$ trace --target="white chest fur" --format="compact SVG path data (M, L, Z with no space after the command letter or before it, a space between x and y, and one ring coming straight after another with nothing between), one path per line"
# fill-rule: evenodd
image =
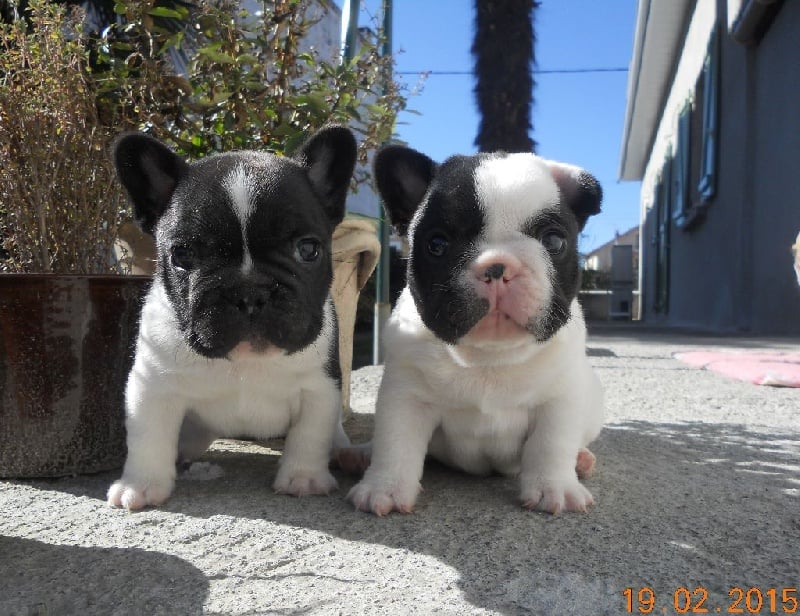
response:
M108 503L133 509L162 502L171 494L175 479L175 460L201 454L215 437L228 436L268 437L287 435L284 451L273 487L278 491L291 494L328 493L337 485L328 468L330 451L340 414L339 385L324 370L334 330L331 302L326 305L325 325L316 342L291 356L278 351L261 354L233 354L232 359L207 359L193 352L184 342L162 288L157 281L151 290L144 307L134 366L129 377L126 393L128 453L122 478L109 488Z
M555 405L560 406L560 420L573 424L569 431L578 431L581 447L595 437L602 423L602 391L585 357L585 329L579 308L575 305L570 323L548 342L508 347L478 349L446 345L434 337L421 322L411 297L405 293L387 328L387 371L394 375L381 390L384 397L399 395L410 398L431 417L435 427L427 452L444 462L473 473L483 474L495 471L510 474L519 473L524 443L536 428L542 412Z
M192 412L208 428L219 436L271 437L285 434L292 418L300 409L304 396L311 392L329 396L335 405L337 390L335 381L325 374L324 368L333 331L330 305L326 307L326 324L317 341L302 351L290 355L280 352L261 354L235 354L229 359L207 359L193 352L186 345L169 308L165 294L157 282L151 291L143 313L135 364L129 380L127 396L129 414L140 407L140 398L171 398L180 408L178 412Z

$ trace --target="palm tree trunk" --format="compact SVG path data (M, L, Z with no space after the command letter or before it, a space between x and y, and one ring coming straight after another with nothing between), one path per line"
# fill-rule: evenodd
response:
M475 91L481 123L475 142L480 151L535 152L536 142L530 137L534 82L532 71L535 60L534 12L539 3L535 0L475 0L476 18L472 53L475 61L474 72L476 79Z

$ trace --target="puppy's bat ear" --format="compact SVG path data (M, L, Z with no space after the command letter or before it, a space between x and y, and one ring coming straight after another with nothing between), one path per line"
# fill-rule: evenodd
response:
M412 218L436 173L437 166L435 162L423 154L405 146L391 145L383 148L377 153L374 164L374 170L378 191L383 200L386 211L392 224L401 236L405 236Z
M128 193L134 208L134 219L144 232L152 234L157 222L169 206L170 199L179 181L189 168L187 163L158 140L140 133L126 133L117 139L113 147L113 157L118 177Z
M346 199L357 156L357 145L351 130L341 126L329 126L321 129L309 138L292 158L306 169L308 177L315 191L322 200L330 219L335 226L344 218Z
M546 162L559 188L563 201L573 212L579 224L579 229L582 230L590 216L597 214L601 211L602 189L596 178L583 169L570 165L548 160Z

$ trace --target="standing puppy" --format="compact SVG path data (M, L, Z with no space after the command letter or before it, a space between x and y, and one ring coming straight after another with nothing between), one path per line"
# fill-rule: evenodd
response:
M600 211L601 190L595 179L583 170L528 154L484 154L452 157L439 166L423 154L404 147L390 146L379 152L375 164L377 184L393 225L409 240L408 284L385 328L386 366L378 397L371 467L348 495L357 508L380 515L393 511L411 512L417 497L426 453L447 464L475 474L498 472L520 476L522 505L546 511L585 510L594 501L578 478L591 474L595 457L584 447L598 435L603 421L602 389L585 355L585 326L576 297L579 285L577 238L588 217Z
M331 492L337 484L327 467L335 434L337 447L347 443L339 421L341 407L336 318L329 291L332 278L331 241L333 227L343 219L346 197L356 157L356 141L346 128L329 127L312 136L292 159L251 151L222 154L188 164L159 142L141 134L126 135L116 143L114 155L118 174L132 201L136 220L144 231L155 234L158 260L154 281L144 304L134 364L126 388L128 454L122 477L108 489L108 504L133 509L162 503L173 491L176 461L200 455L217 436L287 437L274 487L279 492L296 495Z

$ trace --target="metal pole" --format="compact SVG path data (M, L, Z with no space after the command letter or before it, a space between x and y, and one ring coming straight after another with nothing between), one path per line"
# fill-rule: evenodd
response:
M389 279L390 247L390 227L382 207L379 219L379 235L381 247L381 251L376 274L376 301L374 311L373 346L373 364L377 365L383 363L384 357L382 342L382 334L384 326L391 312ZM383 0L383 37L382 54L384 58L392 55L392 0ZM388 66L384 75L385 83L385 90L389 89L392 78L391 66Z
M355 54L358 32L358 15L360 7L360 0L346 0L342 8L343 16L347 14L346 20L345 37L343 52L343 57L345 61L351 60Z

